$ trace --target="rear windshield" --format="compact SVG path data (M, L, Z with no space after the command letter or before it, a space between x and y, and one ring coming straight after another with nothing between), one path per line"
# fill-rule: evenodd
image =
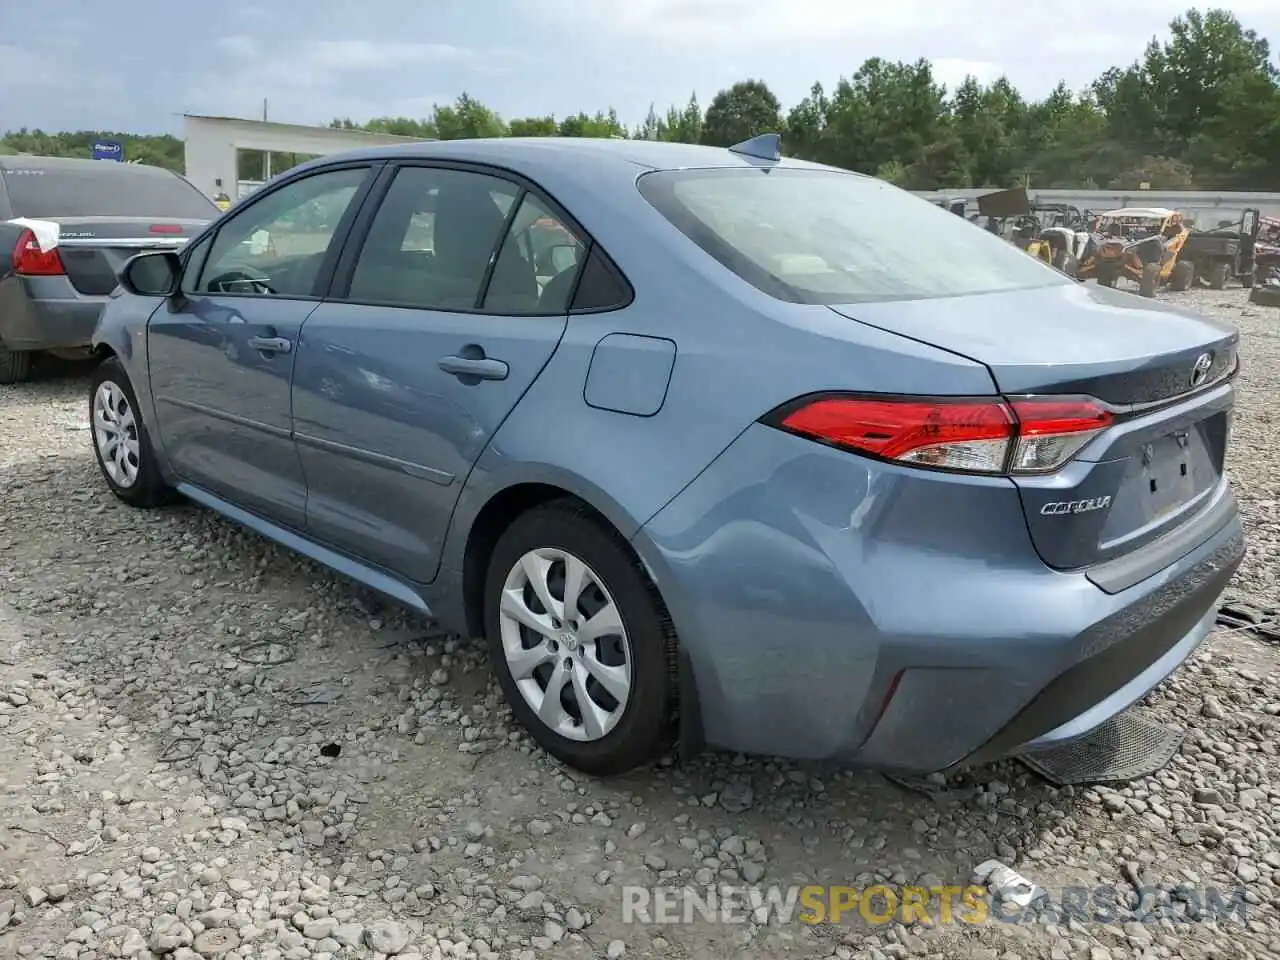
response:
M201 192L185 180L175 175L129 169L127 165L106 161L97 161L97 166L111 168L105 170L89 165L79 169L27 166L0 170L14 217L49 218L89 216L118 217L162 217L178 219L212 219L221 212Z
M752 168L652 172L639 178L641 194L682 232L733 272L768 294L790 302L826 304L947 297L1048 286L1072 282L1009 243L954 214L881 181L839 171Z

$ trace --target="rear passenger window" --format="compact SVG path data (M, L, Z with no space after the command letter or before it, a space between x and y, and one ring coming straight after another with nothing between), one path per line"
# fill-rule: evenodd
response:
M568 313L569 299L586 253L585 243L534 195L526 193L506 235L489 284L483 306L485 312L505 315L520 314L551 315Z
M490 262L506 228L508 214L521 190L515 184L492 176L448 169L408 167L399 170L374 218L356 261L347 299L371 303L444 310L474 310L478 304Z
M610 310L626 306L632 299L631 288L599 246L594 246L587 259L571 305L571 310L581 312Z

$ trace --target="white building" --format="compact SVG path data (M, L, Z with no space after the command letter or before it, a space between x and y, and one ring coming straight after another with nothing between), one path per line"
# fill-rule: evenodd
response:
M185 171L187 179L212 199L223 193L233 202L258 184L245 183L243 191L238 180L238 150L255 150L283 153L328 155L369 146L416 142L412 138L362 131L270 122L240 118L194 115L184 115Z

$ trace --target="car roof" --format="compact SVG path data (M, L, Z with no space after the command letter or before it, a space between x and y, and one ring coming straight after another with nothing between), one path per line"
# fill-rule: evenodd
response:
M405 144L379 145L327 156L312 162L317 164L356 159L449 159L518 167L531 163L540 165L551 162L563 165L608 166L627 168L633 177L639 170L659 170L725 167L778 166L819 169L836 169L817 164L785 158L779 161L766 161L736 153L727 148L659 141L600 138L549 137L504 137L496 138L423 141Z
M83 158L52 157L21 154L23 155L0 155L0 170L39 169L49 171L85 171L92 169L95 173L102 172L112 175L110 171L129 171L133 175L171 176L174 172L164 168L147 164L124 163Z

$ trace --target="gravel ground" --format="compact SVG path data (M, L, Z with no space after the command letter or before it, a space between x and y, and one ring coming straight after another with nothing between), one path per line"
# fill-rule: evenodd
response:
M193 505L147 513L117 505L98 478L89 447L85 371L70 367L0 394L0 958L279 958L790 957L1118 958L1280 957L1277 717L1276 650L1243 633L1219 632L1146 708L1190 729L1181 752L1160 774L1120 789L1055 790L1012 763L980 769L932 797L904 790L873 774L716 754L603 783L566 772L513 727L476 643L456 639ZM976 865L996 857L1052 892L1073 884L1130 894L1136 884L1164 888L1165 918L1155 922L1043 919L1032 924L902 925L767 923L644 925L623 923L622 884L967 883ZM1232 592L1279 605L1275 398L1280 395L1280 312L1250 307L1242 292L1199 291L1178 296L1243 328L1245 368L1231 463L1252 540ZM1189 922L1190 906L1167 891L1186 884L1245 890L1244 919Z

